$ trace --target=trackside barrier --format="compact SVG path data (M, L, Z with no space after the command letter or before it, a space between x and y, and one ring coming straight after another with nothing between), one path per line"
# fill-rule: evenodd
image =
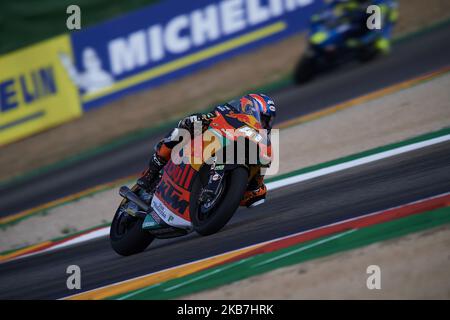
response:
M200 0L190 1L166 0L100 24L45 41L0 57L0 146L22 138L80 116L84 112L103 105L126 94L160 85L249 50L272 43L292 34L306 29L310 16L324 6L323 0Z

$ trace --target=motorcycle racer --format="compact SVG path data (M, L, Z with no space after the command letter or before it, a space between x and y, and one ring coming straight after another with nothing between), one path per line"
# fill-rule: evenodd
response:
M188 116L182 119L178 122L177 127L172 130L161 140L154 147L154 152L151 157L147 169L138 180L137 184L145 190L150 190L159 177L159 173L170 159L172 150L180 141L174 139L175 134L175 130L179 128L187 130L192 133L194 127L194 123L201 121L203 132L207 129L211 120L217 116L216 112L217 108L223 107L232 108L238 113L246 113L246 109L250 104L258 110L260 115L262 127L270 134L276 114L275 104L271 98L264 94L248 94L239 99L230 101L222 105L215 108L210 112L204 113L196 113ZM266 197L267 189L264 183L264 176L259 172L249 183L246 191L240 203L241 206L252 207L260 204L264 202Z

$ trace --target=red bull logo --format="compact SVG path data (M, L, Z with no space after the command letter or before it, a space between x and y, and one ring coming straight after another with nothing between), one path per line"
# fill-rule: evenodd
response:
M240 113L236 114L234 113L230 113L225 116L236 119L241 122L243 122L256 129L262 129L262 127L260 123L254 116Z

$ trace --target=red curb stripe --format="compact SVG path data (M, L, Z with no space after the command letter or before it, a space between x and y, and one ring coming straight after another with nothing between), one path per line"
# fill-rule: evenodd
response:
M81 233L67 237L68 238L61 239L52 243L52 246L55 246L69 241L80 237L85 235L96 231L104 228L109 226L100 226L98 227L97 227Z
M275 241L261 246L243 254L222 262L219 264L224 264L241 260L258 254L267 253L282 249L301 243L313 240L322 237L327 236L352 229L368 227L375 224L379 224L411 215L421 213L450 205L450 195L444 195L431 199L413 203L379 212L371 215L344 222L310 231L297 235Z
M53 243L49 243L41 246L37 245L39 247L37 247L33 249L28 250L25 252L19 255L15 256L11 259L10 260L14 259L21 256L30 254L41 251L47 249L52 246L53 246ZM7 260L3 260L5 261L9 261L8 258Z
M25 250L22 254L15 255L10 258L0 261L3 262L13 260L17 258L44 251L51 248L55 246L69 241L90 233L101 229L105 228L105 226L100 226L95 228L75 235L69 236L66 238L55 241L50 241L48 244L40 246L41 245L37 244L29 247L39 246L34 249L27 250L25 249L27 248L19 249L20 250ZM13 251L11 254L14 253Z

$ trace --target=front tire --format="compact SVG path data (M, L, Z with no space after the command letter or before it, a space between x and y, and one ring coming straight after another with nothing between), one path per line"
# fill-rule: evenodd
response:
M131 216L123 210L121 208L128 203L128 200L123 200L116 212L113 219L110 230L110 243L115 252L123 256L127 256L139 253L145 250L155 237L141 228L144 220Z
M249 172L243 167L238 167L225 175L226 180L227 178L225 189L221 198L215 206L211 215L204 221L199 215L200 206L197 201L202 187L201 179L198 177L194 183L193 188L193 196L191 199L191 219L196 232L204 236L216 233L226 225L238 208L240 202L247 187Z

